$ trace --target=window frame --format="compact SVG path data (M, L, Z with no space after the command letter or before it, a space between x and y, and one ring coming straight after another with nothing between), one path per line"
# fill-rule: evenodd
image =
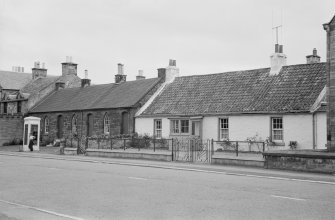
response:
M271 141L274 142L284 142L284 128L283 117L279 116L274 116L276 117L271 117ZM275 139L275 131L281 131L281 139ZM275 128L274 125L275 125L274 121L275 119L279 119L282 121L275 124L280 125L281 125L281 128ZM276 134L277 136L279 135L277 134Z
M162 138L162 119L154 119L154 137L160 139ZM157 127L158 123L159 121L160 123L160 128Z
M22 113L22 101L18 101L17 104L17 113Z
M44 119L44 133L47 134L49 133L50 128L49 127L50 123L49 118L47 115Z
M190 120L188 119L184 119L180 118L182 119L170 119L170 134L173 135L190 135ZM187 126L183 125L182 121L185 122L187 121ZM183 131L181 130L186 129L187 127L187 131Z
M72 117L71 122L71 133L73 134L77 134L78 130L78 118L76 114L75 113Z
M108 134L109 136L110 132L110 118L106 112L103 119L103 132L104 134Z
M8 113L8 102L2 102L4 103L3 106L3 113L6 114Z
M218 126L219 132L218 130L219 134L219 140L221 141L225 140L229 140L229 118L227 117L220 117L219 120L219 128ZM224 134L228 137L223 137L222 135L224 130L225 132L226 130L226 134ZM226 125L227 127L223 126ZM225 121L226 119L226 123Z

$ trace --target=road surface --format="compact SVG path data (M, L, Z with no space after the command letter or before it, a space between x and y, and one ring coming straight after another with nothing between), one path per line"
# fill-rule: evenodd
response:
M19 219L145 219L335 219L335 176L297 173L297 179L292 172L287 179L284 175L271 175L271 170L265 175L247 174L236 169L232 172L222 172L218 169L210 171L198 169L163 169L163 168L100 163L75 161L0 155L0 219L14 220ZM161 166L170 166L168 162Z

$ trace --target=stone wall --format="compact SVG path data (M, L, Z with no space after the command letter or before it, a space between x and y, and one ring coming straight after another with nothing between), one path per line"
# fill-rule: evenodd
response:
M308 151L303 152L303 151L284 151L280 152L267 152L263 153L265 160L264 167L270 169L279 169L299 171L312 172L330 173L335 174L335 153L324 152Z
M329 93L328 100L329 108L327 114L327 138L328 144L327 148L331 151L335 151L335 16L329 24L325 24L324 27L327 33L327 71L328 75L327 80L327 85L329 89Z
M23 117L22 115L1 115L0 113L0 145L1 147L3 143L6 142L13 140L14 138L18 138L22 139L23 135L23 126L24 122Z
M128 127L128 133L134 133L134 115L137 109L111 109L109 110L103 110L81 111L62 112L54 113L32 113L29 115L41 118L41 131L42 139L48 138L52 140L56 139L58 130L57 125L58 116L63 115L63 137L69 137L72 129L71 126L72 119L75 115L77 118L77 133L79 137L87 135L87 118L88 114L92 114L93 118L93 125L92 136L97 135L102 135L104 131L103 128L103 121L105 114L108 114L110 121L110 135L118 135L121 133L122 119L122 112L129 112ZM49 132L45 134L45 119L47 116L49 119Z

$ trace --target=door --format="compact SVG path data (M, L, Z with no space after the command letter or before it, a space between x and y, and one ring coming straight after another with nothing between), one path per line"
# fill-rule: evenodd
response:
M57 136L59 139L63 137L63 123L64 125L63 120L63 116L61 115L59 115L57 119Z
M92 136L93 130L93 116L92 114L88 114L87 117L87 135L88 137Z

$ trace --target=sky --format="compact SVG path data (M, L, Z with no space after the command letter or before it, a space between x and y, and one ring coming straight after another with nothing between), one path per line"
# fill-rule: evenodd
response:
M232 1L220 0L0 0L0 70L11 70L13 66L23 66L30 73L35 61L45 62L49 75L61 75L61 63L65 61L66 56L72 56L74 62L78 64L78 76L84 78L84 69L88 69L88 76L94 84L112 83L117 72L117 63L123 63L127 80L134 80L140 69L144 71L144 75L148 78L157 77L157 68L167 67L170 59L175 59L181 76L205 74L270 67L270 56L274 51L276 36L273 26L282 25L279 31L279 45L283 43L288 65L306 63L306 55L312 54L313 47L317 49L322 61L326 61L326 34L321 24L328 23L335 14L335 0L316 0L236 0Z

